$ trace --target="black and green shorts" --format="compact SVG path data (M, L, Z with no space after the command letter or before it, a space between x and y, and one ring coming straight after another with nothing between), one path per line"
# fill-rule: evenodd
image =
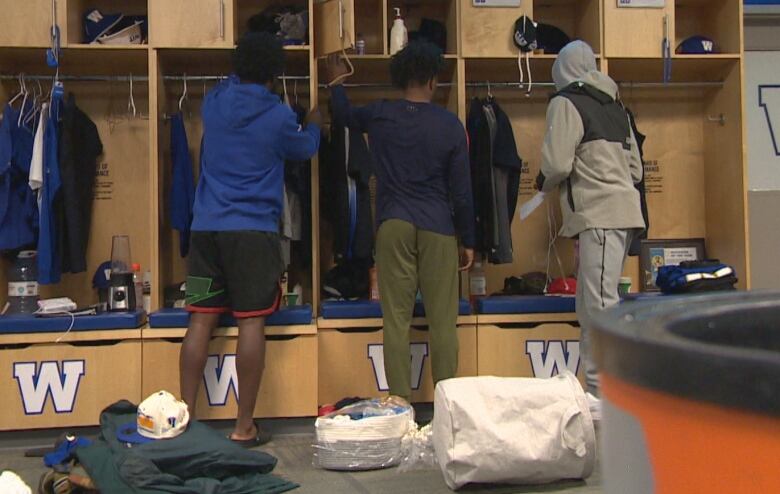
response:
M238 318L268 316L278 309L280 298L280 280L284 271L279 234L257 231L235 231L213 232L193 231L191 235L190 253L188 259L188 276L186 286L187 311L202 313L216 313L231 312Z

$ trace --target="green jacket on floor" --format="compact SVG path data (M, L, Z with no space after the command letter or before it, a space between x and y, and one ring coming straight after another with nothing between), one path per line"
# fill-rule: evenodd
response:
M275 494L295 489L297 485L270 474L276 464L276 458L266 453L244 449L209 427L192 419L187 430L177 438L155 441L130 447L116 439L116 430L123 425L136 420L137 407L126 401L121 401L103 410L100 420L101 434L92 446L76 449L77 458L101 492L115 494Z

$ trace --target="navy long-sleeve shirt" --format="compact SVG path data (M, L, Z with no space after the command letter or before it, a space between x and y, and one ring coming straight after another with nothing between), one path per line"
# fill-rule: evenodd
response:
M368 134L370 150L375 160L377 183L376 215L378 224L389 219L398 219L411 223L420 229L446 235L459 235L462 245L472 248L475 244L475 225L467 137L463 125L454 114L434 104L395 100L381 100L362 107L351 107L343 86L333 86L331 93L333 117L336 122L347 126L352 130Z

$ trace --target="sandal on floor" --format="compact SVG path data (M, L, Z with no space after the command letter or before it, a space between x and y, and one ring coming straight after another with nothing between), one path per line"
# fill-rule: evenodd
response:
M272 435L266 431L260 428L257 422L255 422L255 427L257 432L254 438L240 440L234 439L228 435L228 438L234 443L245 448L249 449L264 445L271 441Z

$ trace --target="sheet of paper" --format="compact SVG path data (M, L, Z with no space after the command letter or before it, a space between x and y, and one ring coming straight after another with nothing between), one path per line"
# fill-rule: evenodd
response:
M618 8L663 8L665 5L665 0L618 0L617 5Z
M520 209L520 217L521 221L524 220L535 210L543 203L546 196L545 192L538 192L534 197L522 205Z

